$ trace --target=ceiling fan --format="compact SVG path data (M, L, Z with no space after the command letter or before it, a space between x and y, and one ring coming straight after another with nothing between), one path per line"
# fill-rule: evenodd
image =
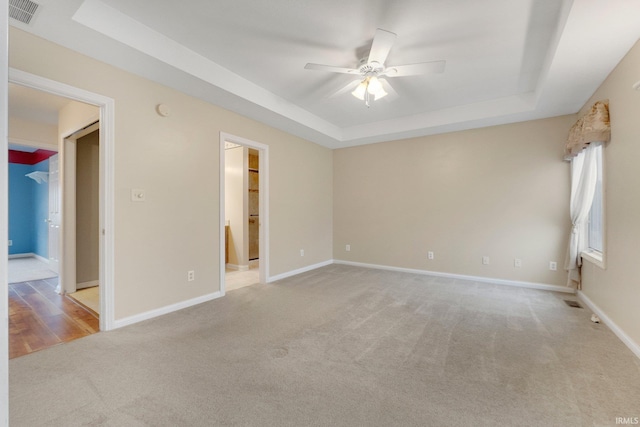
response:
M388 92L393 90L383 77L400 77L436 73L440 73L444 71L446 61L441 60L414 64L393 66L385 66L385 62L397 36L396 34L382 29L377 29L372 44L368 57L362 59L358 68L346 68L310 63L305 64L305 69L357 75L360 82L351 94L362 101L369 107L371 101L383 98Z

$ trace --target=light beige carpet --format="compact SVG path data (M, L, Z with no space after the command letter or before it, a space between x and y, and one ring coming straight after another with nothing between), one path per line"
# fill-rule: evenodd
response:
M591 323L589 310L570 308L563 301L569 295L473 282L336 265L332 265L267 285L257 285L235 290L223 298L114 331L100 333L10 361L10 426L69 426L92 425L127 426L563 426L614 426L616 417L640 416L640 362L605 325Z
M23 258L12 258L8 260L8 275L9 283L17 283L56 277L57 275L54 271L50 270L48 264L35 257L27 257Z

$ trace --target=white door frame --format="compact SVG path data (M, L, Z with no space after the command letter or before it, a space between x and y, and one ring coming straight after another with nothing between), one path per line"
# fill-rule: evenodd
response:
M236 144L255 149L259 151L259 169L260 173L259 186L259 251L260 255L259 260L259 280L261 284L268 283L269 279L269 146L265 144L259 143L251 140L226 133L220 131L220 139L219 143L220 147L220 197L219 201L220 207L220 292L223 297L226 293L225 274L225 155L225 141L231 142Z
M9 46L8 39L8 1L0 0L0 44L3 48L0 54L0 113L0 152L0 278L0 320L1 324L0 329L0 409L0 426L4 427L9 425L9 408L8 351L9 332L8 315L8 190L8 143L7 138L8 130L8 49L5 48Z
M113 99L59 82L45 78L19 70L9 68L9 82L21 85L99 107L100 111L99 119L100 125L99 131L100 145L100 189L99 193L100 205L100 228L102 232L100 244L100 331L107 331L114 328L114 165L115 103ZM60 273L60 283L65 283L65 279L69 272L69 268L65 266L64 258L66 254L64 248L69 244L65 240L64 219L63 220L61 238L61 253L63 257ZM62 187L62 213L64 218L64 208L66 200L64 183ZM61 155L61 170L64 171L64 143L59 151ZM61 181L64 182L65 177L61 175ZM5 256L0 262L6 262ZM4 215L7 208L2 209Z
M56 154L49 157L48 195L47 199L48 203L47 209L48 213L46 221L47 225L47 234L48 240L47 248L48 250L47 257L49 261L49 269L59 275L60 262L59 245L61 219L60 212L61 205L60 190L62 184L60 181L59 154L56 150Z

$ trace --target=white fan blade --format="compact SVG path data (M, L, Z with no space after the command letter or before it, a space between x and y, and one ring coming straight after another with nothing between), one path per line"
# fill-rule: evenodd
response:
M331 98L340 96L346 93L348 93L352 92L361 81L360 79L351 82L347 84L338 90L329 95L327 98Z
M368 63L376 62L381 65L384 64L397 36L396 34L382 29L377 29L374 37L368 59Z
M408 65L394 66L386 68L382 74L391 77L409 76L416 75L438 73L442 73L445 67L446 61L431 61L433 62L428 62Z
M359 74L359 69L353 69L337 67L325 65L311 63L307 63L304 68L310 70L314 70L330 72L336 73L355 74Z

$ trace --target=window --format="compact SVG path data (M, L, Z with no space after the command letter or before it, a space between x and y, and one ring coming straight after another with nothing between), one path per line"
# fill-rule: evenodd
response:
M604 228L603 205L604 200L603 183L603 146L600 144L595 147L597 167L597 178L595 191L593 201L589 212L588 229L588 256L599 264L602 263L602 256L604 252Z

